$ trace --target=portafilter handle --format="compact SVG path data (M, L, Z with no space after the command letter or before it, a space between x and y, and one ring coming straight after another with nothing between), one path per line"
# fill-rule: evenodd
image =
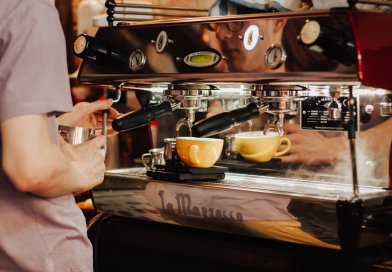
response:
M255 103L250 103L245 107L233 110L228 112L224 112L202 120L196 123L192 127L192 136L201 137L210 136L231 128L234 124L250 120L258 117L260 113L259 106Z
M145 125L149 122L153 120L158 119L164 116L171 114L173 109L171 103L167 101L165 101L160 104L140 109L126 114L112 121L112 126L114 130L119 132L127 130L132 129Z

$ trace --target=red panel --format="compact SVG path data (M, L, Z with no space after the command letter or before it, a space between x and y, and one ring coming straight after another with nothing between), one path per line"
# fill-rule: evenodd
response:
M361 82L365 85L387 89L392 89L392 13L382 13L355 11L349 11L349 17L352 24L358 55L358 76Z

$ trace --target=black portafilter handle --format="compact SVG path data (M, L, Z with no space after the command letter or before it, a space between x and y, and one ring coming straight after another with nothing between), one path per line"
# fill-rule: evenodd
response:
M158 119L164 116L168 115L172 113L172 108L170 102L165 101L160 104L152 106L145 108L140 109L126 114L112 121L112 126L114 130L119 132L127 130L132 129L145 125L149 122L153 120Z
M260 115L258 106L254 103L250 103L245 107L233 110L228 112L224 112L202 120L195 123L192 127L192 136L197 137L201 137L210 136L231 128L234 124L250 120L258 117Z

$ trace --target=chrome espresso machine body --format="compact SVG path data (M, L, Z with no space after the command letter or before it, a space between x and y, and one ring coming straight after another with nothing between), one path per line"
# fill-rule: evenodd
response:
M79 36L75 42L75 53L84 59L78 77L82 83L96 85L110 90L125 91L143 90L161 94L161 102L120 117L112 126L119 131L134 128L181 110L185 111L185 118L178 120L173 129L179 131L182 125L187 126L192 136L201 137L216 135L242 123L265 116L271 117L260 128L266 130L273 129L283 134L283 122L298 118L302 129L338 132L346 135L350 165L344 169L349 178L336 175L324 176L317 169L314 176L300 176L302 169L292 170L278 163L278 167L270 170L267 164L256 165L256 170L239 158L231 159L232 164L217 164L228 168L221 180L168 180L148 177L144 168L113 169L106 172L104 183L92 191L94 204L98 212L182 226L334 249L362 248L385 242L392 230L392 192L387 188L388 178L383 178L380 186L360 184L357 170L356 137L366 119L382 116L386 121L391 114L392 77L389 69L392 65L392 37L389 28L392 23L392 14L388 14L350 9L270 13L124 24L100 28L95 37ZM206 113L211 101L222 101L223 112L201 120L195 120L196 113ZM366 95L380 102L365 103L361 99ZM391 135L385 135L385 141L391 141Z

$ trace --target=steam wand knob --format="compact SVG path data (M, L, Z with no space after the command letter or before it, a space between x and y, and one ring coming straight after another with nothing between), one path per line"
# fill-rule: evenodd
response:
M125 55L121 53L95 38L85 34L81 34L76 38L74 43L73 50L74 54L80 58L92 61L97 61L102 63L106 63L108 61L113 61L117 63L128 64L128 59Z
M318 21L312 20L307 20L302 28L298 37L299 43L307 47L311 50L315 52L323 54L328 57L341 63L348 66L354 64L356 60L356 53L353 38L349 33L344 33L343 31L339 31L330 26L320 24Z

